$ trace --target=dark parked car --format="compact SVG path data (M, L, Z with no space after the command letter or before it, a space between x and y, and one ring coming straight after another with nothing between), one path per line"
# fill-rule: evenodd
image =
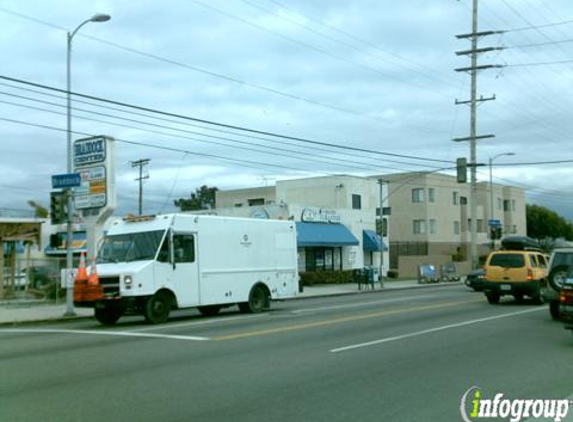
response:
M573 279L568 277L563 284L559 296L559 317L565 324L565 329L573 330ZM573 275L570 272L569 276Z
M477 269L470 272L466 277L465 283L468 287L472 288L476 291L483 291L485 280L485 274L486 274L484 269Z

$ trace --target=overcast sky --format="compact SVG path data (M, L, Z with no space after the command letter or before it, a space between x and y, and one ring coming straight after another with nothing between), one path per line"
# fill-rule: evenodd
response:
M110 14L110 22L86 24L73 38L71 91L178 115L158 114L95 100L74 101L73 139L101 133L117 139L115 148L119 214L137 211L138 182L130 161L151 159L144 185L144 213L173 211L173 198L188 197L197 186L207 185L225 189L270 185L281 179L345 173L364 175L451 168L457 157L469 157L468 142L452 142L452 138L469 136L469 107L454 104L470 98L470 76L453 70L469 65L469 59L454 52L471 48L469 41L454 36L471 32L471 0L258 0L82 1L0 0L0 76L65 90L66 78L66 33L96 13ZM478 162L484 163L501 153L516 153L495 158L494 182L523 187L529 202L547 206L573 220L573 173L571 162L548 164L544 162L573 160L571 149L573 60L573 3L569 0L479 0L479 30L507 31L480 39L480 47L507 47L480 55L479 64L505 65L479 73L478 95L497 98L480 104L478 111L478 135L493 134L497 137L478 142ZM65 96L60 92L0 78L0 191L0 209L26 209L29 198L48 206L52 175L66 173ZM212 125L185 117L313 141L305 142ZM478 180L489 180L488 167L479 168ZM336 149L327 143L356 149Z

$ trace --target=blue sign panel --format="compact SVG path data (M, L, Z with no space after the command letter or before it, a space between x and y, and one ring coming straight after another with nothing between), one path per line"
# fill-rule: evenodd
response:
M52 188L57 189L62 188L66 188L77 187L81 185L81 179L80 174L76 173L69 173L71 174L52 175Z
M489 226L497 227L502 226L501 221L497 219L489 219L488 222Z

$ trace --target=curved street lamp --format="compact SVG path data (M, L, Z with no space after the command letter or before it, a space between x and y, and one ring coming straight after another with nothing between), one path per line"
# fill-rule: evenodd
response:
M72 41L76 33L86 24L90 22L105 22L111 19L111 16L106 14L96 14L84 21L71 32L67 32L67 170L68 174L73 172L72 146L71 133L72 135L71 114L71 63ZM67 212L66 263L66 267L69 271L73 266L73 260L72 241L73 233L72 226L73 202L70 188L68 188L67 197ZM71 316L75 315L73 307L73 284L67 284L66 301L66 309L65 316Z

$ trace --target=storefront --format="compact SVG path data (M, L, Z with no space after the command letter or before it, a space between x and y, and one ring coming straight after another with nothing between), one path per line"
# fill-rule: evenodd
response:
M359 242L346 226L336 223L326 223L296 222L297 232L297 243L299 251L299 271L332 271L345 269L355 260L355 247L359 245Z

